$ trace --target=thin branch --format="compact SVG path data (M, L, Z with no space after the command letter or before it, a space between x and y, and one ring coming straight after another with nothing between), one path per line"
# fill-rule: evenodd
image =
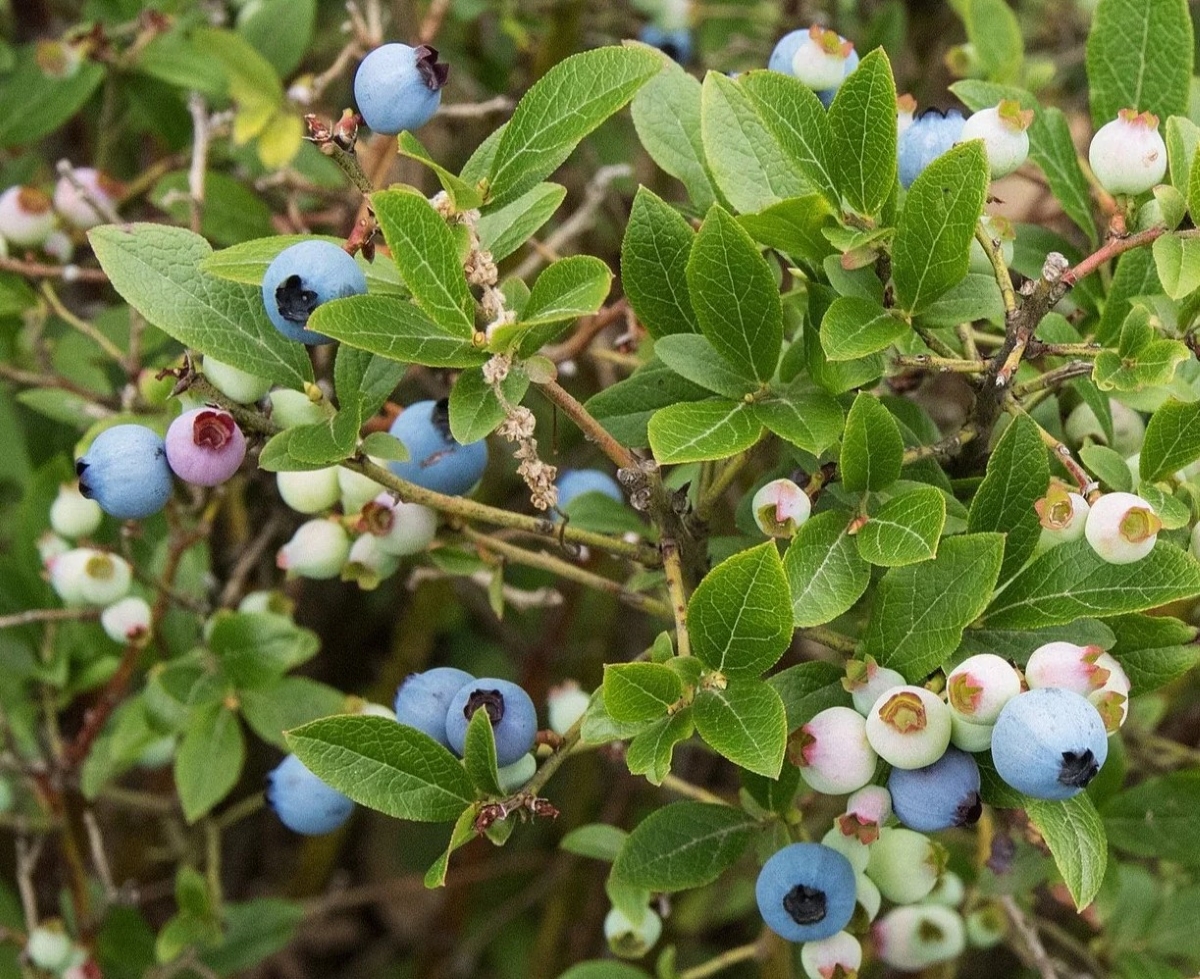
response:
M1091 375L1093 368L1092 363L1087 361L1075 361L1046 372L1036 378L1013 387L1012 392L1013 397L1019 400L1036 392L1054 388L1074 378Z
M198 92L191 92L188 99L188 109L192 119L194 133L192 150L188 176L188 184L191 229L195 234L200 234L206 190L205 184L208 152L210 141L209 118L205 101Z
M679 973L679 979L706 979L734 965L758 959L762 953L761 942L755 941L729 950L700 965L691 968Z
M93 342L110 358L119 364L124 364L126 359L125 353L93 324L77 315L66 307L49 281L42 281L40 291L57 316L78 332Z
M23 260L11 257L0 257L0 270L13 272L26 277L39 279L50 278L60 278L71 282L76 281L101 284L108 283L108 276L100 269L83 268L74 264L55 265Z
M474 103L444 104L440 106L436 114L436 118L461 119L469 119L482 118L490 115L509 112L514 108L515 104L513 100L505 96L498 96L482 102Z
M1006 314L1013 314L1017 308L1015 293L1010 274L1000 249L985 229L981 218L976 224L975 233L975 239L982 247L992 266L995 278L1000 289Z
M941 373L958 373L973 374L982 373L987 370L987 363L974 359L962 359L955 357L945 357L920 354L918 355L898 355L892 360L896 367L926 370Z
M18 627L38 623L97 620L100 614L100 610L95 608L49 608L47 609L33 609L7 615L0 617L0 629Z
M1036 969L1042 979L1060 979L1056 964L1046 950L1036 929L1011 895L1001 895L998 899L1021 943L1022 957L1030 966Z
M662 788L680 795L702 802L727 806L732 805L729 801L714 793L672 774L667 774L662 780L661 784Z
M551 380L538 384L539 388L553 404L565 413L578 427L589 441L594 442L619 469L635 469L639 467L639 461L628 449L623 446L587 411L585 407L555 381Z
M685 587L680 553L678 545L673 539L667 538L662 541L661 548L669 595L676 625L676 641L678 656L685 657L690 655L690 643L687 618L688 612L688 601Z

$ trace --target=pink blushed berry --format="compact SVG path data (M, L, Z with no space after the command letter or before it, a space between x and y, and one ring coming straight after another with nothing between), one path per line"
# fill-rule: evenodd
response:
M1111 564L1127 564L1136 562L1147 556L1153 548L1162 523L1148 502L1131 493L1116 492L1103 495L1093 503L1085 524L1085 535L1092 548L1101 559Z
M811 513L811 502L807 494L793 480L782 478L767 483L756 492L752 501L752 510L757 526L766 536L791 538L808 519Z
M37 188L23 186L12 186L0 194L0 234L9 244L22 248L35 248L41 246L54 227L55 217L50 198Z
M834 706L820 712L789 738L789 757L800 769L801 776L810 787L819 792L832 795L848 794L865 786L873 777L877 763L877 753L867 741L866 723L861 715L847 707Z
M1121 109L1117 118L1102 126L1093 137L1089 149L1089 163L1098 182L1110 194L1136 195L1145 192L1163 180L1167 166L1167 152L1164 140L1158 130L1158 117L1149 112L1138 113L1135 109Z
M947 679L948 702L951 711L971 723L983 725L994 723L1005 703L1021 691L1021 680L1017 670L1009 663L997 655L985 653L969 657L951 671Z
M1055 687L1071 690L1084 696L1100 690L1109 676L1109 671L1097 662L1104 653L1102 648L1094 645L1082 646L1064 641L1055 641L1041 645L1031 653L1025 669L1026 682L1030 688Z
M53 197L54 208L67 223L80 230L86 231L103 223L105 219L96 209L88 198L112 208L120 198L124 191L123 185L102 172L92 168L78 168L73 171L74 179L87 191L86 195L79 190L71 179L64 175L60 178L55 187Z
M844 689L851 694L854 709L866 717L882 693L905 684L905 678L898 671L878 665L874 658L868 655L864 660L849 660L846 665L846 677L841 681Z
M201 407L181 414L169 427L165 440L167 460L173 472L184 481L195 485L209 487L218 485L228 480L239 468L246 454L246 440L230 413L217 408Z
M856 837L861 843L870 844L878 838L880 829L892 812L891 793L883 786L867 785L852 794L847 801L846 812L837 818L837 826L844 835Z
M857 938L842 930L831 937L818 941L805 943L801 949L801 964L808 979L853 979L862 963L862 948Z

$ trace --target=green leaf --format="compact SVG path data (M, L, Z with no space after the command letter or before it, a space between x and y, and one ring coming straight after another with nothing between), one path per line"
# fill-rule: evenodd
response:
M1195 645L1198 632L1196 627L1167 616L1132 614L1113 617L1106 622L1117 638L1111 650L1128 675L1134 690L1140 695L1162 687L1193 669L1200 660L1200 646Z
M1080 451L1080 457L1085 467L1110 489L1125 492L1133 491L1133 477L1125 458L1113 450L1101 445L1086 445Z
M5 148L32 144L58 129L80 110L98 88L106 74L104 65L84 58L74 72L62 78L44 73L38 62L36 46L31 44L17 48L15 63L12 70L0 75L0 146Z
M828 157L833 138L826 110L813 92L797 80L780 72L766 71L752 71L740 79L741 89L750 96L761 120L783 149L792 163L833 208L840 209L841 199Z
M688 604L688 628L694 655L709 668L731 677L757 677L776 663L788 646L792 636L791 596L783 566L774 541L769 541L727 558L710 571L695 590Z
M1159 279L1168 297L1178 300L1183 299L1200 287L1200 241L1173 234L1165 234L1153 242L1152 251Z
M632 722L656 720L665 716L680 700L683 690L679 675L664 664L636 662L630 663L606 664L604 669L603 690L605 707L609 715L617 721Z
M437 163L420 142L411 132L403 131L398 135L398 150L400 154L423 164L433 171L442 187L456 208L461 211L480 207L483 202L483 196L477 188L466 182L449 170ZM480 220L480 237L483 241L483 220ZM493 257L498 261L504 255L496 255L493 251ZM559 188L564 196L566 189ZM530 230L531 234L540 223Z
M796 628L828 623L852 607L865 591L870 581L870 568L860 555L854 540L847 532L851 516L844 512L832 510L816 514L803 524L789 545L783 560L785 572L790 586L793 621Z
M644 971L633 966L614 960L595 960L577 964L573 966L559 976L558 979L650 979Z
M1104 826L1089 796L1084 792L1067 800L1050 802L1028 798L1024 807L1031 821L1046 842L1078 910L1082 910L1092 903L1103 881L1107 865L1108 849Z
M474 799L473 789L466 771L450 751L424 733L383 717L346 715L318 720L287 733L288 746L312 772L358 803L398 818L434 822L453 822Z
M763 431L752 406L744 402L716 399L699 402L673 403L655 412L650 419L647 430L650 444L656 459L662 464L676 464L726 458L748 448L759 440Z
M1119 257L1114 275L1105 298L1100 322L1096 329L1096 341L1106 346L1112 345L1119 340L1136 298L1156 294L1164 291L1158 279L1152 252L1143 248L1130 250Z
M804 329L801 340L809 376L819 386L831 394L838 395L860 387L869 386L883 375L887 359L881 352L854 361L831 362L826 358L820 339L819 330L812 325L819 321L818 314L822 310L814 309L813 294L822 288L818 285L810 284L809 328Z
M654 339L675 333L699 333L687 282L687 266L695 235L687 221L671 206L644 187L640 187L635 197L622 244L621 257L622 286L639 320Z
M1200 163L1196 162L1195 148L1193 145L1193 154L1187 180L1186 195L1188 212L1192 217L1194 224L1200 214ZM1168 121L1173 123L1177 117L1173 117Z
M478 708L472 715L468 723L463 748L463 765L475 788L484 795L497 797L505 795L500 787L494 734L491 721L486 711Z
M768 207L756 213L738 215L738 221L754 239L767 247L781 251L787 255L810 263L815 268L820 267L826 257L834 253L833 247L823 232L832 225L834 212L828 202L814 194L802 197L790 198Z
M630 446L645 446L649 445L648 422L658 410L665 407L710 398L710 393L672 371L656 358L652 358L629 377L595 394L584 405L620 443Z
M675 746L691 737L694 729L692 708L687 707L669 716L658 719L645 730L633 737L626 749L625 760L631 774L642 775L654 785L660 785L670 771Z
M706 163L701 129L701 84L697 79L672 63L643 86L632 101L631 114L639 141L660 168L683 183L694 206L701 211L707 210L716 199L717 193Z
M916 179L908 192L898 224L892 250L894 283L898 305L914 316L921 312L966 276L969 266L969 251L976 222L982 211L989 179L989 170L982 142L973 140L955 147L932 162Z
M920 564L889 570L880 581L863 642L864 651L874 656L880 664L897 670L914 683L939 666L958 648L964 628L985 609L998 578L1003 552L1003 535L981 533L944 538L935 559Z
M1023 42L1017 17L1005 0L966 0L962 13L968 39L990 78L998 82L1011 81L1019 75L1024 55Z
M695 239L687 267L687 282L700 329L718 352L741 374L765 384L771 379L779 359L783 336L782 306L777 284L769 266L746 231L720 205L714 205L709 211Z
M449 422L452 436L463 445L483 439L494 431L506 415L506 410L496 395L495 390L484 378L482 368L471 368L462 372L455 381L449 397ZM523 371L511 370L500 386L510 404L520 404L531 382Z
M858 551L861 557L873 564L888 567L897 567L927 560L936 555L939 540L946 518L946 501L941 489L931 486L920 488L893 498L873 514L857 534Z
M259 455L259 468L271 471L305 470L325 467L344 460L354 453L361 424L361 401L356 401L354 405L336 413L323 422L297 426L285 430L272 437Z
M1100 0L1095 9L1087 41L1087 68L1089 96L1094 127L1098 128L1116 117L1119 109L1128 108L1153 112L1163 121L1172 115L1187 115L1189 87L1193 62L1193 32L1186 0Z
M603 823L593 823L577 827L568 832L558 843L560 849L577 855L613 863L629 834L618 827Z
M239 691L238 698L243 718L258 736L269 743L286 750L285 731L319 718L342 712L345 708L346 696L335 689L306 677L286 676L272 684Z
M723 689L715 687L702 690L696 696L692 706L692 713L697 732L717 752L740 767L769 778L777 778L782 770L787 738L786 714L780 695L771 685L756 679L731 679Z
M822 391L796 392L784 390L755 402L754 411L760 422L779 437L815 455L819 455L836 442L842 433L844 420L841 408L838 402Z
M1001 327L1005 319L1003 300L994 276L969 272L965 278L927 306L920 315L921 323L926 326L939 327L953 327L969 321L984 320Z
M1170 180L1173 187L1185 198L1189 198L1191 172L1197 147L1200 143L1200 128L1190 119L1180 116L1174 116L1167 119L1164 126L1165 133L1164 137L1168 152Z
M890 63L882 48L869 52L838 89L827 115L831 132L830 159L840 194L855 212L868 216L878 215L891 194L897 178L896 90ZM971 219L973 224L982 206L982 199Z
M1047 455L1035 422L1025 416L1017 416L1005 430L989 458L986 475L972 502L968 524L969 532L997 531L1005 534L1004 560L1001 567L1000 580L1005 581L1018 571L1033 553L1041 534L1041 527L1034 503L1047 493L1050 472Z
M237 688L257 686L277 680L285 673L307 661L317 654L320 644L316 633L298 626L287 616L268 613L243 613L220 611L209 620L210 628L207 645L212 653L220 660L222 668Z
M1161 337L1155 327L1157 321L1146 307L1139 305L1133 307L1122 326L1117 350L1107 349L1100 352L1094 362L1092 379L1100 390L1134 391L1169 384L1179 364L1191 358L1190 350L1180 341Z
M217 245L229 245L270 235L273 231L270 208L257 193L242 183L218 171L210 171L205 174L205 199L200 232L206 238ZM178 223L188 224L191 206L188 191L189 173L183 169L166 174L158 181L148 196L155 206L167 213Z
M508 204L498 208L491 209L478 220L478 231L482 247L490 251L494 260L499 262L525 244L549 219L558 209L566 195L566 188L554 183L541 183Z
M350 345L391 360L433 367L467 367L479 365L487 359L487 354L472 345L469 338L445 329L410 302L397 297L364 295L334 300L323 304L314 311L309 321L312 328Z
M475 826L477 811L472 807L464 810L457 819L451 833L451 837L445 849L426 872L423 882L426 889L435 889L445 885L450 859L453 853L478 835Z
M825 313L820 325L821 344L828 359L834 361L854 360L884 350L911 332L911 327L902 319L872 301L855 297L843 296L835 300Z
M386 432L375 431L367 434L361 442L361 449L364 454L374 459L403 462L408 461L410 457L407 447L403 442Z
M491 164L488 185L492 203L497 206L521 195L549 175L564 162L578 143L630 100L640 87L663 68L663 58L658 52L643 46L600 48L570 56L552 67L524 94L504 129Z
M664 363L678 374L714 393L737 400L752 392L759 386L754 378L731 367L730 362L719 355L709 340L705 336L689 333L677 333L662 337L654 344L654 353Z
M770 677L767 681L780 695L785 707L788 731L793 731L800 727L821 711L831 706L850 706L851 696L843 687L844 670L831 663L815 661L797 664Z
M282 336L268 321L259 288L214 278L199 271L197 265L213 251L204 239L186 230L162 225L138 223L97 227L87 234L94 252L117 292L151 323L181 343L235 365L248 372L297 389L314 377L305 347Z
M384 190L371 195L372 206L399 273L417 304L436 323L449 333L469 340L474 333L474 302L466 281L462 260L455 237L445 221L423 196L410 190Z
M897 422L877 398L865 392L860 392L856 397L846 419L839 464L839 474L844 488L851 493L882 490L899 478L904 446Z
M1115 565L1104 562L1083 539L1060 545L1041 555L1019 573L988 609L982 621L989 628L1035 628L1066 623L1083 616L1103 618L1124 613L1141 611L1200 594L1200 565L1186 553L1161 540L1147 557L1131 564Z
M1103 807L1102 814L1109 838L1114 847L1132 855L1175 862L1191 867L1200 867L1200 825L1195 816L1200 806L1200 775L1193 770L1151 778L1112 797Z
M801 197L813 189L778 141L765 126L753 102L739 84L716 71L709 71L703 80L701 106L702 134L705 154L711 174L722 194L735 211L745 213L756 212L788 198Z
M621 882L655 891L674 892L703 886L715 880L738 859L758 829L754 820L741 810L730 806L684 801L662 807L646 818L630 833L613 866L613 876Z
M603 303L611 287L612 273L606 264L598 258L580 255L557 260L545 268L540 274L534 284L517 325L522 328L574 319L595 313Z
M1200 458L1200 402L1184 403L1171 399L1156 410L1147 424L1139 460L1139 470L1143 481L1154 481L1169 476Z
M191 824L207 813L231 791L240 776L245 757L245 744L237 715L220 702L200 708L192 715L175 756L174 765L175 782L186 822Z

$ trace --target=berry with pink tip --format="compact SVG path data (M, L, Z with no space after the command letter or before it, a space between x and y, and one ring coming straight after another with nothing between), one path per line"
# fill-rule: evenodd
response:
M818 941L804 943L801 949L801 964L808 979L854 979L862 963L862 948L857 938L842 930L831 937Z
M1163 523L1146 501L1132 493L1114 492L1103 495L1092 505L1085 524L1085 535L1093 550L1105 561L1111 564L1127 564L1136 562L1147 556L1153 548Z
M1124 724L1128 714L1128 702L1131 689L1131 681L1121 665L1111 654L1104 652L1097 658L1096 665L1109 674L1101 688L1086 695L1088 700L1097 708L1108 732L1112 734Z
M115 642L123 644L136 641L148 637L151 621L151 608L145 600L137 596L128 596L105 608L101 614L100 623L106 635Z
M78 168L73 171L73 175L86 191L85 196L66 175L60 177L54 189L53 198L54 208L67 223L80 230L85 231L104 223L106 219L96 209L88 198L111 209L115 207L125 188L120 182L93 168Z
M872 708L865 725L867 739L880 757L895 767L906 769L922 768L938 760L949 746L952 724L950 708L939 697L923 687L909 685L895 688L882 694Z
M179 478L194 485L210 487L224 483L237 471L246 455L246 440L231 413L218 408L202 407L186 412L175 419L168 429L165 440L167 460L171 468Z
M360 532L375 536L382 552L399 557L414 554L426 549L436 536L437 524L437 515L435 511L420 504L399 502L386 491L376 496L372 502L363 507L356 529Z
M914 905L892 909L873 926L872 933L877 954L882 961L893 968L909 972L919 972L933 965L957 958L965 950L966 940L964 921L956 910L937 905Z
M837 818L837 823L843 835L855 837L865 844L870 844L878 838L879 830L892 813L892 802L890 792L884 786L868 785L851 795L847 801L846 812Z
M872 656L867 655L864 660L849 660L846 665L846 677L841 681L844 689L851 694L854 709L866 717L882 693L905 684L905 678L896 670L879 666Z
M752 510L757 526L766 536L791 538L808 519L811 513L811 501L807 494L793 480L782 478L768 482L755 493L752 502Z
M1042 529L1039 546L1043 548L1076 540L1084 536L1086 521L1091 507L1085 498L1078 493L1070 491L1060 483L1054 483L1046 495L1034 503Z
M1006 703L1021 691L1021 678L1015 667L996 654L984 653L969 657L951 671L947 678L948 703L951 711L971 723L983 725L994 723Z
M973 113L965 122L960 140L983 139L992 179L997 179L1013 172L1025 162L1029 153L1029 138L1027 130L1034 117L1033 110L1023 110L1016 100L1004 99L996 106Z
M789 737L789 758L799 767L802 778L815 791L832 795L848 794L865 786L874 775L878 759L867 739L866 723L861 715L847 707L835 706L821 711Z
M871 846L867 874L878 887L883 897L897 904L910 904L923 899L931 892L945 870L947 855L945 848L925 835L912 829L884 827L881 831L879 839Z
M815 91L833 89L840 86L845 77L847 60L853 50L853 44L844 40L834 31L824 29L814 24L809 31L808 37L802 39L796 49L791 62L792 74L802 83Z
M11 245L26 248L40 247L54 228L55 218L51 200L46 194L36 188L24 186L12 186L0 194L0 235Z
M1101 127L1094 136L1089 147L1089 163L1098 182L1110 194L1136 195L1145 192L1163 180L1167 166L1167 152L1164 140L1158 130L1158 117L1149 112L1138 113L1135 109L1123 109L1118 112L1118 117Z
M1055 641L1041 645L1031 653L1025 669L1026 682L1030 688L1055 687L1071 690L1084 696L1100 690L1109 676L1109 671L1097 662L1104 652L1101 647L1096 645L1082 646L1064 641Z
M337 521L316 519L307 522L299 527L289 541L277 551L276 565L291 575L313 579L326 580L338 577L349 555L351 544L346 532Z

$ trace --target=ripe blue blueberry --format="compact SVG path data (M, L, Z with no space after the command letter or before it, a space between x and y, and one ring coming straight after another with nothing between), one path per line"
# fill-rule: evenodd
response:
M568 469L561 471L556 481L558 492L557 506L561 509L566 508L572 501L586 493L600 493L622 504L624 499L620 486L613 477L600 470L588 469Z
M438 51L427 45L411 46L400 43L389 43L373 50L361 62L354 79L354 95L359 111L367 125L376 132L394 136L404 130L414 130L425 124L435 113L441 101L441 90L447 80L450 66L437 62Z
M806 942L828 938L845 928L854 912L856 901L856 884L854 871L847 857L823 844L796 843L783 848L769 858L760 872L756 884L756 897L760 912L767 926L789 942Z
M936 109L926 111L911 124L900 137L898 144L899 177L902 186L907 189L930 163L947 151L961 138L965 120L959 111L952 109L944 113Z
M401 478L426 488L450 495L460 495L468 491L480 479L487 464L487 442L481 440L464 445L455 440L450 431L448 401L444 399L438 401L422 401L409 406L394 420L389 433L404 443L409 453L408 461L388 463L391 471Z
M468 723L476 710L484 709L492 724L498 766L503 767L513 764L533 748L537 729L536 709L530 697L520 686L505 680L493 678L481 678L465 685L456 692L450 702L445 719L446 736L453 751L462 755Z
M1025 794L1038 799L1061 800L1073 797L1090 783L1106 760L1108 748L1105 724L1096 708L1082 695L1066 689L1047 687L1021 693L1008 702L998 717L992 736L992 755L997 772L1006 783Z
M98 434L87 451L75 464L81 495L94 500L106 513L119 519L141 519L155 514L165 506L172 489L171 474L163 439L151 429L138 424L120 424L107 429Z
M330 242L319 240L310 240L297 243L283 250L269 265L262 281L262 295L268 317L279 332L290 339L309 345L332 343L332 338L307 328L309 317L318 306L333 299L363 294L368 290L365 275L354 260L345 250Z
M647 24L642 29L638 38L644 43L660 50L670 58L681 65L686 65L692 60L692 41L691 32L685 27L666 29L654 24Z
M894 813L902 824L917 831L926 832L975 824L981 815L980 776L977 764L972 756L951 746L943 756L931 765L916 769L893 768L888 781Z
M288 755L267 777L266 801L288 828L303 835L317 835L331 832L345 823L354 809L354 802L316 776L294 755Z
M397 721L423 732L446 747L451 747L446 735L447 710L454 695L466 685L473 682L474 677L465 671L450 667L438 667L423 672L410 674L398 687L394 703Z

